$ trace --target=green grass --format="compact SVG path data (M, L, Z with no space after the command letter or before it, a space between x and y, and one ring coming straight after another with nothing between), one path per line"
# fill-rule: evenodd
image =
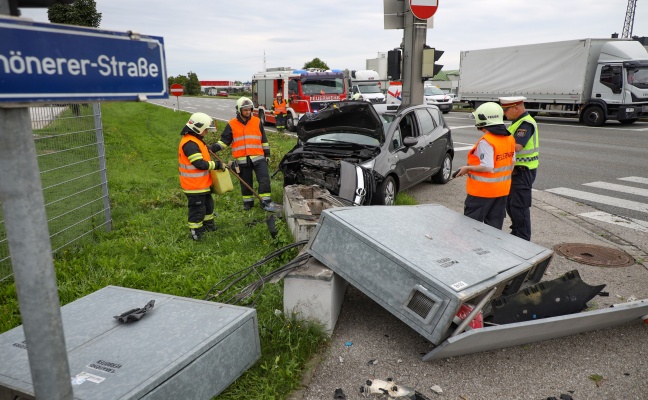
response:
M113 228L110 232L98 231L91 242L59 251L54 260L60 299L63 305L110 285L126 287L198 299L202 299L212 286L228 275L261 260L267 255L294 242L283 220L277 220L278 236L273 240L264 221L266 215L257 204L251 211L243 211L238 183L232 178L236 190L215 197L218 231L207 235L203 242L193 242L188 238L186 198L180 189L177 173L177 146L180 139L179 133L190 115L145 103L104 103L102 109ZM266 284L256 303L262 352L261 359L220 395L218 399L283 399L298 386L305 363L326 346L328 339L320 326L297 321L274 310L283 310L283 284ZM0 333L21 324L15 286L10 279L0 283ZM271 172L275 169L283 154L294 146L296 139L285 135L267 132L272 151ZM298 249L292 249L259 268L261 275L287 263L297 255ZM275 202L281 203L283 194L282 175L278 174L272 181L272 197ZM405 194L398 194L397 204L414 204L414 198ZM206 140L209 144L216 141L220 134L209 133ZM240 289L256 278L252 277L235 287ZM218 132L222 132L225 123L217 122ZM221 155L227 161L230 157L222 151Z

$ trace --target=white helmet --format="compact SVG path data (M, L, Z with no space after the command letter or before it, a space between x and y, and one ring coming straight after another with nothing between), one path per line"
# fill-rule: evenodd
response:
M189 120L186 125L190 129L197 134L201 134L209 127L210 127L213 121L210 116L202 112L198 112L191 115Z
M253 103L249 98L245 97L241 97L237 100L236 109L237 113L240 114L243 109L251 109L254 107Z
M475 120L475 126L479 128L489 126L495 125L504 124L503 117L503 111L502 107L498 104L494 102L486 102L478 107L472 114L472 116Z

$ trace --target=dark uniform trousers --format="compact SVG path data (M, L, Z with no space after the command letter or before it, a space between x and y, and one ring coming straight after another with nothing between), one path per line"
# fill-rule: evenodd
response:
M271 193L271 185L268 165L265 157L259 157L252 162L251 158L246 156L246 161L237 160L237 164L240 169L240 177L251 187L253 187L253 173L255 173L258 184L258 193L264 194L265 193ZM241 182L240 184L241 192L244 197L244 202L254 202L253 198L248 200L248 196L253 196L253 193Z
M278 114L276 115L275 116L276 120L276 124L275 125L277 129L285 129L286 125L287 114Z
M206 216L213 215L214 209L214 200L210 192L206 192L204 193L186 193L188 200L188 222L191 223L202 224Z
M514 169L512 176L511 190L506 202L506 211L511 219L511 234L526 240L530 242L531 234L531 228L530 209L532 202L532 186L536 177L537 170L519 166Z
M464 207L464 215L498 229L502 229L503 224L506 214L505 208L507 196L491 198L478 197L468 194L465 200Z

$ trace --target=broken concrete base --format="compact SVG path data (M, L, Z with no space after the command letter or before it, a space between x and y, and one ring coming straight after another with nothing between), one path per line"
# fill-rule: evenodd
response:
M332 334L348 284L346 281L312 257L307 264L287 274L284 280L284 311L286 315L295 315L297 319L315 321L322 324L328 333ZM327 199L331 195L327 190L316 186L292 185L284 187L284 208L287 224L295 241L309 240L317 225L318 220L322 210L334 207L333 203Z
M326 331L331 335L337 321L348 284L345 280L326 267L314 258L311 258L308 263L288 274L284 280L284 314L289 315L294 315L297 319L314 321L322 324Z
M330 193L325 189L316 186L296 185L289 185L284 188L284 210L287 224L291 232L295 242L310 239L310 234L315 228L322 210L333 207L332 203L320 197L330 197Z

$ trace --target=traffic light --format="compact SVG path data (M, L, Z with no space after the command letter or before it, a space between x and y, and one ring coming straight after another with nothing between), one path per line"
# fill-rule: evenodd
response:
M443 55L444 51L431 48L423 48L423 58L422 75L423 79L431 79L441 71L443 65L437 65L436 62Z
M401 79L401 53L400 49L388 50L387 65L387 74L390 79L396 81Z

